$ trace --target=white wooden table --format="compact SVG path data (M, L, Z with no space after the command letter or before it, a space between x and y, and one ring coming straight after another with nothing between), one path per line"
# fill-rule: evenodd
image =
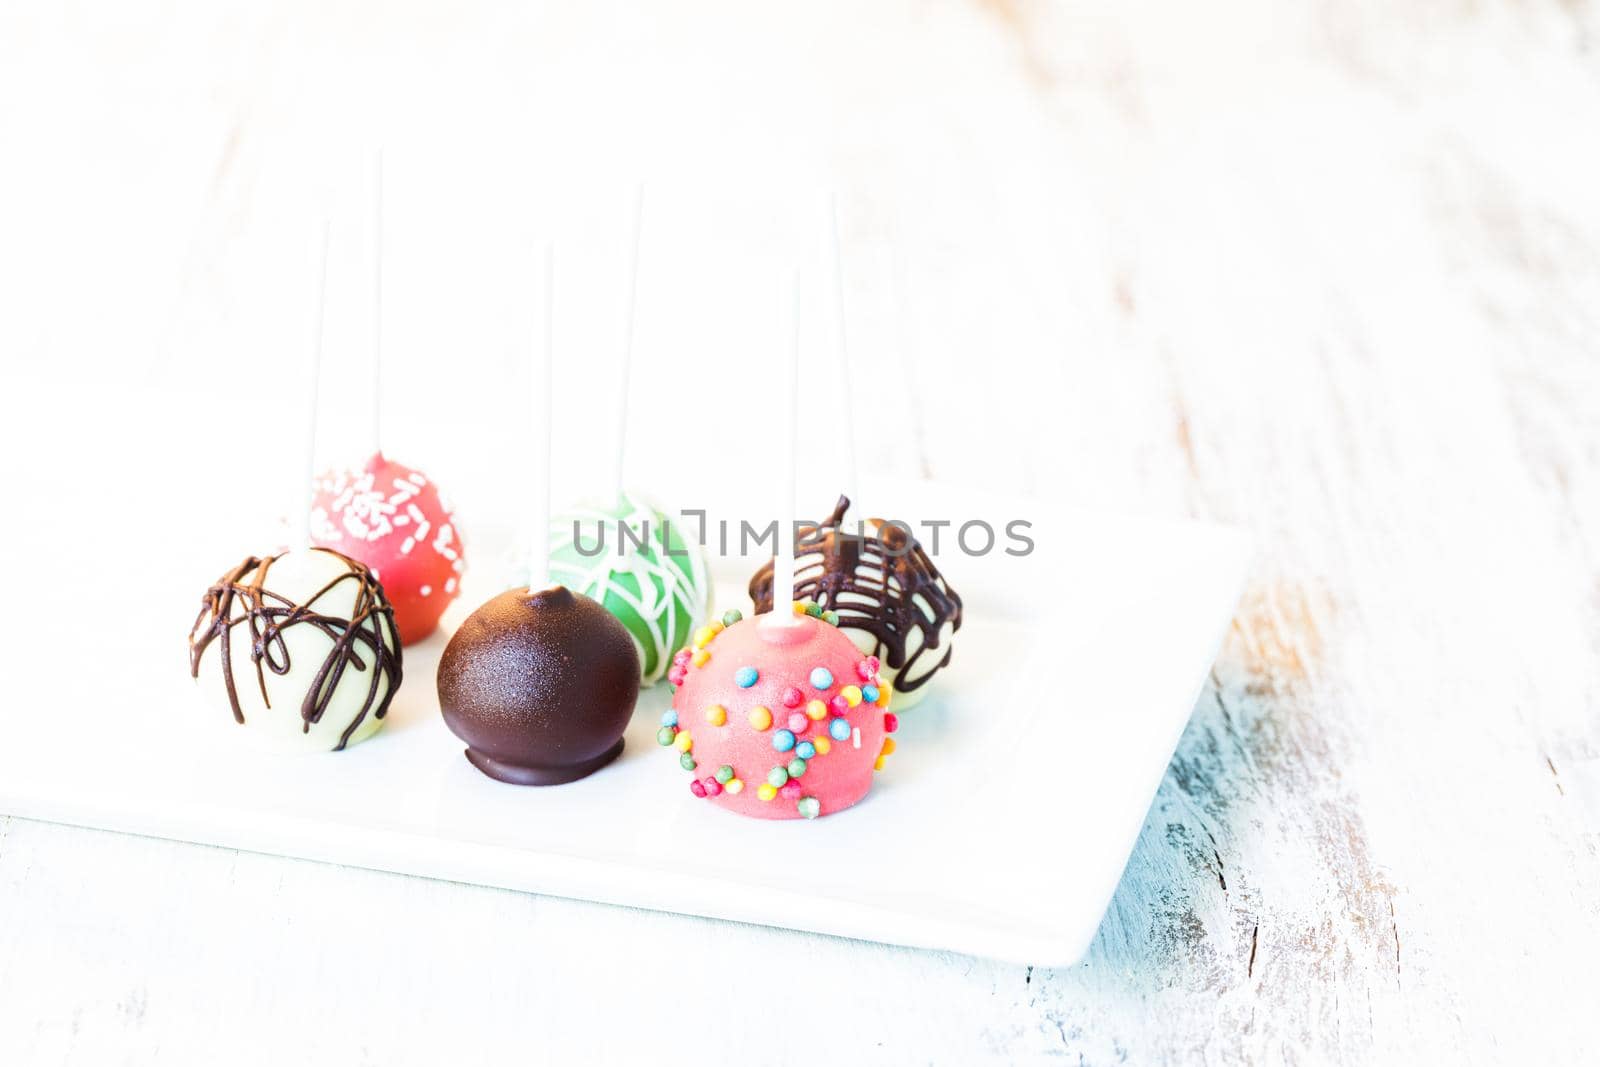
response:
M609 1061L884 1062L1573 1062L1592 1057L1600 926L1600 657L1600 13L1592 3L1230 3L1205 7L1016 1L801 5L784 15L711 0L689 5L287 4L8 4L0 9L0 335L8 405L88 387L250 380L250 367L303 335L282 306L282 226L322 183L340 204L347 145L376 135L392 147L392 344L501 360L518 303L515 240L568 190L649 176L663 240L690 241L714 214L730 255L795 239L773 206L825 183L841 189L857 346L874 382L891 385L864 449L884 470L1067 494L1087 506L1197 515L1249 527L1262 548L1251 587L1089 957L1053 972L0 818L0 1063ZM751 324L707 307L652 307L645 291L644 330L702 333L709 367L736 367ZM396 382L392 410L420 409L432 382ZM468 449L432 443L430 470L471 462ZM726 1012L717 1028L689 1026L690 997Z

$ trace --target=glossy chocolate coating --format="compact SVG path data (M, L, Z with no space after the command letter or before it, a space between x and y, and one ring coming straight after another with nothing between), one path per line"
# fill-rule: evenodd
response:
M603 767L623 751L622 734L632 714L639 690L640 665L637 651L625 627L595 601L558 586L531 594L525 589L510 590L486 602L465 621L448 643L438 668L437 687L442 712L449 728L468 745L466 756L482 772L497 780L526 785L553 785L577 780Z

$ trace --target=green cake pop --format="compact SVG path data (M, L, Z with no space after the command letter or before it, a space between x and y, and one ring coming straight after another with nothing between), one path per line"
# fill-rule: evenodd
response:
M624 492L616 508L578 510L556 521L551 532L550 578L599 602L621 622L632 637L640 653L642 683L649 685L660 679L670 667L673 653L687 644L694 627L706 617L709 607L709 582L703 551L683 537L680 525L634 495Z
M638 649L643 684L658 681L670 668L672 655L687 644L694 627L705 618L709 605L709 583L703 551L683 538L678 524L623 488L629 423L629 392L644 195L642 185L634 190L631 231L624 278L623 315L614 418L615 452L611 483L617 503L612 509L594 508L566 514L550 529L549 578L600 603L624 625Z

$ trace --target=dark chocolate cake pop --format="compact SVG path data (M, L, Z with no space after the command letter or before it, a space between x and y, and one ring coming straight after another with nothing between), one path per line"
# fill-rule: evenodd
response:
M843 520L850 501L842 495L832 513L820 526L803 527L796 553L795 600L811 602L817 611L836 614L837 624L864 653L881 658L884 678L894 686L896 710L908 708L925 696L931 676L951 661L953 635L962 622L962 602L906 527L874 518L863 523L859 531L844 530ZM773 566L769 561L750 579L749 592L758 614L771 611Z
M438 669L437 688L447 726L468 745L466 756L483 773L498 780L523 785L555 785L583 778L609 763L623 750L622 735L638 698L640 659L626 628L599 604L560 585L536 592L516 588L483 603L461 626L447 644Z

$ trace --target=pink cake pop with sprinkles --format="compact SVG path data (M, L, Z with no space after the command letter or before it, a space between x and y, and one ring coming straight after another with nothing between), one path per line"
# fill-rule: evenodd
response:
M797 284L789 275L780 289L779 414L780 531L774 561L775 589L781 597L770 613L746 622L736 610L694 632L691 647L677 653L667 679L677 688L656 739L676 750L693 795L743 815L769 819L812 818L841 811L862 800L894 747L895 716L888 710L890 687L879 680L879 661L862 653L814 604L794 602L794 512L798 377Z
M675 749L692 794L743 815L769 819L813 818L842 811L863 799L895 746L896 717L888 709L890 689L879 682L877 658L864 656L835 626L810 613L815 605L799 605L787 624L767 623L772 614L744 621L736 610L696 631L692 648L679 652L668 679L678 687L656 737L661 745Z

